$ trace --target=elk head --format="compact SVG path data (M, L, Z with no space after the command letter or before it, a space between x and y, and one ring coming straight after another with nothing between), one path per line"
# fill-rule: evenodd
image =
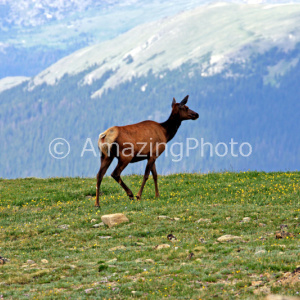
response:
M172 108L172 114L174 114L178 115L181 121L186 120L195 120L199 118L199 114L189 108L186 104L188 100L189 95L187 95L180 103L176 103L175 97L174 99L173 97Z

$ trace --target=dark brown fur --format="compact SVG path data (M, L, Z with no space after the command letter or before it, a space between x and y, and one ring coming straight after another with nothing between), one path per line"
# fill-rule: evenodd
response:
M151 171L155 185L155 195L159 198L159 193L157 183L157 174L155 164L156 159L164 152L166 143L170 141L175 135L183 120L196 120L199 116L197 113L189 109L186 105L189 96L186 96L180 103L176 103L175 99L173 98L171 115L167 121L162 123L158 123L153 121L144 121L136 124L124 126L114 126L99 135L98 145L101 152L101 165L97 176L96 199L95 206L99 207L99 191L102 180L113 159L117 156L118 163L111 175L122 187L126 192L130 199L134 198L133 193L122 180L120 176L122 172L128 164L147 159L148 161L141 187L136 197L140 201L142 192Z

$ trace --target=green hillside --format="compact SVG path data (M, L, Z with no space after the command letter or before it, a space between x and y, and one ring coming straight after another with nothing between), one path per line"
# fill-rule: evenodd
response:
M133 298L152 299L168 298L173 299L230 299L238 297L242 299L262 299L265 294L299 295L299 246L300 172L274 173L254 172L226 173L194 174L177 174L159 177L160 199L154 198L154 182L149 178L141 202L129 200L119 185L112 178L104 177L100 210L93 207L95 194L95 179L85 178L67 178L0 180L0 256L9 259L0 269L1 278L0 295L5 299L66 299L129 299ZM129 218L129 222L110 228L104 226L92 227L101 222L102 214L123 213ZM142 180L142 176L125 176L124 180L136 194ZM222 235L238 236L233 242L217 242ZM154 246L168 244L168 248L157 250ZM171 241L166 238L171 233L177 238Z

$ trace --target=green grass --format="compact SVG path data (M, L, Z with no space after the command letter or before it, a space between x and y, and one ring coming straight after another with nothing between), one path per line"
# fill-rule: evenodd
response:
M261 281L260 285L275 294L296 295L300 292L299 284L278 283L285 273L295 270L300 260L299 235L300 229L299 224L300 172L274 173L253 172L198 174L179 174L159 177L160 200L155 198L152 178L148 180L141 202L129 200L119 185L109 177L104 178L102 185L101 209L94 209L95 179L77 178L68 178L0 180L0 255L10 260L0 267L0 294L6 299L110 299L144 298L151 299L171 298L176 299L231 299L238 296L242 299L262 298L258 288L253 285L253 281ZM124 213L131 221L112 228L104 227L92 228L93 224L101 222L101 214ZM141 175L124 176L124 180L136 194L142 181ZM288 225L287 231L295 236L277 240L274 234L282 224ZM225 234L239 235L243 240L230 243L218 243L217 238ZM161 215L180 218L179 221L156 219ZM160 244L169 244L170 248L159 250L153 248ZM178 238L174 243L166 238L171 232ZM126 250L109 251L109 248L124 245ZM195 223L199 218L210 219L210 222ZM240 222L245 216L252 219L246 223ZM68 229L60 229L58 225L69 225ZM100 239L100 236L111 236L111 239ZM254 254L260 250L266 250L263 254ZM186 258L191 252L195 255L190 259ZM35 264L26 264L27 260L33 260ZM46 259L49 263L42 263L41 259Z

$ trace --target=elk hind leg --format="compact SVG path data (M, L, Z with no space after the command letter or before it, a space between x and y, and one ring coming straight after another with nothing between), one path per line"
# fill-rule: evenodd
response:
M105 156L103 153L101 156L101 165L99 171L97 175L96 195L95 207L99 207L99 200L100 186L103 178L114 157L109 156Z
M135 198L134 197L132 192L128 187L123 181L121 178L121 173L129 163L129 161L122 161L120 158L119 161L115 169L112 173L111 175L121 186L125 191L131 200Z

